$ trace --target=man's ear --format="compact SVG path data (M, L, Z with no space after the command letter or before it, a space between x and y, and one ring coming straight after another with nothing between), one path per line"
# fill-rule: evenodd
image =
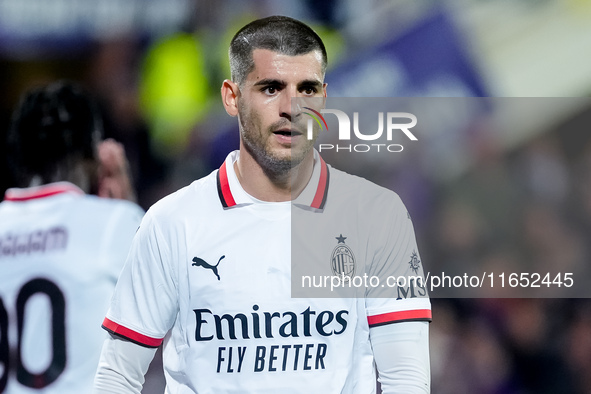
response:
M222 102L226 111L229 115L234 117L238 115L237 99L240 93L239 88L237 84L230 80L227 79L223 81L221 89Z
M327 89L328 83L323 83L323 97L326 98L327 96Z

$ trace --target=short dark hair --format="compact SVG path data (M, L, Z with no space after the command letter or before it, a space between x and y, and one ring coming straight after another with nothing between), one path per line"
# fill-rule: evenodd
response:
M302 55L314 51L319 51L322 56L322 72L325 72L327 64L327 56L325 47L321 39L313 29L298 20L284 16L273 16L256 20L248 24L238 31L231 42L229 50L230 67L232 80L239 85L243 83L247 76L254 68L254 63L252 54L254 49L265 49L291 56Z
M102 135L102 122L94 99L78 84L68 81L58 81L44 86L32 89L24 94L13 114L8 140L10 156L9 161L19 186L24 187L35 176L40 176L42 184L55 181L54 177L60 166L67 165L70 159L81 160L97 160L96 146Z

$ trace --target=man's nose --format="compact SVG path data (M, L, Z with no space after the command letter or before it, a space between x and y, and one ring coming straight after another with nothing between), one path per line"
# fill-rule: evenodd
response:
M280 116L286 118L291 121L301 114L301 109L299 109L297 100L292 100L298 97L298 93L296 87L288 89L285 89L283 93L284 93L280 99L280 104L279 108Z

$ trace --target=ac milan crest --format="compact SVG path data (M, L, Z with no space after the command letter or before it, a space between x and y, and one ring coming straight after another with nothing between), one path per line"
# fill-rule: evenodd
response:
M340 236L335 238L338 240L338 244L334 249L331 256L331 266L333 274L340 277L344 276L351 278L354 276L355 270L355 258L353 253L349 246L345 244L345 238L341 233Z

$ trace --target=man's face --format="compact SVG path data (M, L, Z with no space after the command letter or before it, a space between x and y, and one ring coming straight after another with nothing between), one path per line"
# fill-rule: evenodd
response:
M292 114L291 97L326 97L326 93L321 66L321 54L315 51L302 55L290 56L263 49L255 49L253 53L254 67L240 88L240 96L237 101L241 138L244 147L264 169L279 174L289 170L292 166L300 163L310 153L314 142L307 139L304 130L292 129L292 122L298 114Z

